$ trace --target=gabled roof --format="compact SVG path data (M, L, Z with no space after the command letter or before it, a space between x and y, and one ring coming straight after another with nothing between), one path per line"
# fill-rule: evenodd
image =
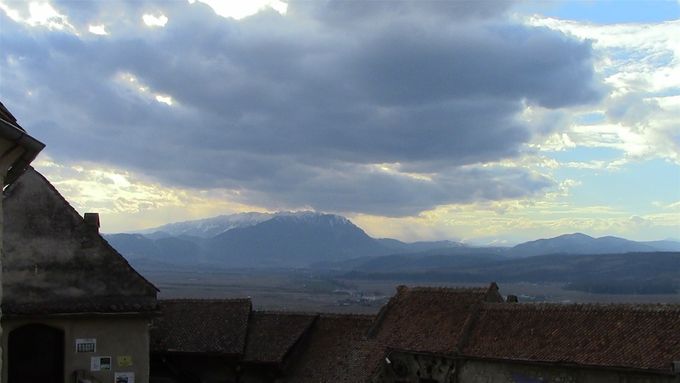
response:
M2 119L15 125L19 130L24 131L21 127L17 122L17 120L13 114L8 110L2 102L0 102L0 119Z
M465 333L466 326L470 324L473 319L472 314L481 307L483 302L502 302L502 298L499 294L497 285L493 282L490 286L482 288L409 287L403 286L398 287L397 292L383 308L380 313L371 334L375 340L387 348L408 351L450 354L455 352Z
M57 314L72 313L148 312L155 309L157 289L130 266L128 262L99 235L97 229L86 224L81 217L43 176L33 169L29 169L16 182L6 189L3 197L4 231L3 278L3 315ZM135 302L129 305L121 302Z
M161 315L154 318L150 332L151 346L151 351L161 353L188 353L215 354L240 357L244 352L246 344L246 336L249 317L252 305L250 299L214 299L186 300L159 300L159 308Z
M29 167L29 165L35 158L45 145L30 135L18 124L16 119L8 109L0 101L0 145L2 148L0 155L0 162L4 168L2 171L6 171L3 181L3 188L17 180Z
M248 327L247 344L245 350L244 361L254 363L283 364L292 351L293 347L300 341L305 333L309 330L317 316L316 314L307 314L272 312L263 312L253 311L250 316Z
M382 350L376 353L372 342L366 338L366 333L373 322L374 316L343 314L320 314L312 328L304 346L304 351L298 360L292 364L281 381L288 383L328 383L343 382L352 383L366 381L372 374L376 360L382 359Z
M680 361L680 305L607 305L585 304L517 304L488 304L479 312L479 318L471 329L469 341L463 351L466 356L497 359L540 362L552 362L588 366L615 367L663 371L670 372L672 361Z

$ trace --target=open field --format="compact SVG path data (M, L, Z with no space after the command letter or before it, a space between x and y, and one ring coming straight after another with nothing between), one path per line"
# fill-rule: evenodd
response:
M161 290L159 297L164 299L173 298L237 298L250 297L256 309L315 312L366 313L376 313L395 291L395 287L401 284L416 285L397 280L345 280L331 275L305 270L240 270L238 271L186 271L144 271L143 274L148 278ZM560 283L499 283L501 293L518 295L522 302L636 303L671 303L680 304L680 294L650 295L624 295L594 294L564 289ZM417 283L417 285L442 286L482 286L486 284L452 283Z

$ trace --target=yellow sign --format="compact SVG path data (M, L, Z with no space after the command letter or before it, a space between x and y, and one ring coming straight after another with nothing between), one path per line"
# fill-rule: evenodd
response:
M131 366L133 365L132 356L128 355L124 355L126 356L117 356L117 365L120 367L126 367Z

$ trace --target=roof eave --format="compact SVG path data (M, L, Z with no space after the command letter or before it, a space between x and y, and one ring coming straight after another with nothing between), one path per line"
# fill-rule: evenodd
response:
M157 310L139 311L131 311L111 312L95 311L73 312L53 312L47 313L43 312L25 313L15 313L3 310L2 315L2 319L24 319L53 317L131 317L138 317L151 318L161 315Z
M669 376L676 376L677 374L669 368L667 369L649 368L625 366L617 366L605 365L589 364L567 361L554 360L556 361L540 360L493 357L472 356L463 354L458 356L458 358L466 360L473 360L503 363L524 364L528 364L544 366L548 365L569 368L579 368L595 370L602 370L624 372L632 373L651 374Z
M15 147L19 147L23 148L23 153L12 163L10 168L5 177L3 187L13 183L28 167L31 162L36 158L39 153L46 145L31 136L17 125L0 117L0 136L15 143Z

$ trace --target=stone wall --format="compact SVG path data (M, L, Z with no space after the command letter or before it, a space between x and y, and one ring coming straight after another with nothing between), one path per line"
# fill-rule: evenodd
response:
M680 383L680 375L665 375L648 373L589 368L583 368L561 367L547 364L543 365L487 361L456 359L433 355L398 352L391 352L382 364L381 368L371 380L372 383L506 383Z
M546 365L536 365L468 360L462 364L458 373L458 378L457 382L462 383L594 383L680 383L680 376L670 376L598 369L576 368L568 368Z
M114 372L134 372L135 383L149 383L149 319L142 317L123 317L112 315L99 317L85 318L72 317L29 319L15 319L3 318L2 323L4 330L2 337L2 348L7 350L9 335L13 330L29 324L42 324L64 331L64 382L72 382L74 372L81 369L84 373L84 377L96 378L92 382L114 382ZM96 338L96 352L76 352L76 339L89 339ZM111 357L111 363L110 370L91 371L92 357ZM7 352L3 356L2 382L6 382L8 377L7 362Z
M153 353L151 364L151 383L161 382L166 383L182 383L185 381L208 383L215 383L234 382L238 381L237 361L235 359L219 355L199 354L181 353L177 354L169 353L164 355Z
M454 382L455 374L455 360L453 359L435 355L397 352L396 351L388 354L382 363L381 370L372 378L372 383L403 383L440 382L445 383Z

